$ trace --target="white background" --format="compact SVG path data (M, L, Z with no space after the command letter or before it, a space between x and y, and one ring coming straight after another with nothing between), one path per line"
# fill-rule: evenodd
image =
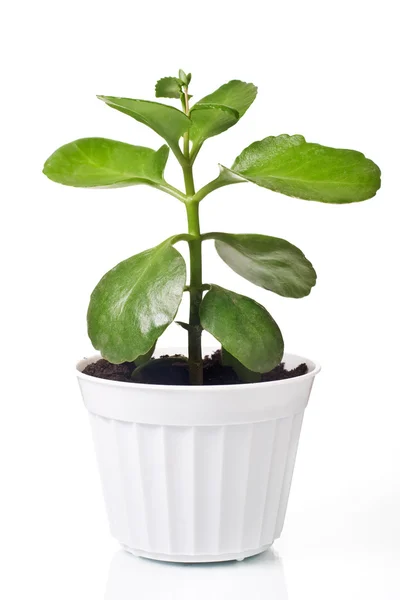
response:
M1 19L2 91L1 129L2 177L1 261L1 395L0 596L11 600L30 597L48 599L209 598L293 600L400 598L399 435L400 408L397 376L399 323L399 215L398 24L395 1L371 2L367 0L248 2L125 2L37 0L7 3ZM282 237L301 247L318 272L318 285L307 299L291 300L272 295L240 279L215 256L211 243L205 245L205 278L254 297L266 305L282 328L287 350L315 358L323 365L306 415L284 533L272 552L248 561L213 567L168 566L117 554L117 545L109 536L87 419L75 380L74 361L92 352L84 323L89 294L103 273L123 259L185 229L184 207L177 201L145 186L113 190L78 190L52 184L40 173L44 159L59 146L80 137L102 136L157 148L163 142L152 131L97 101L96 93L152 99L156 78L176 73L180 67L193 73L192 92L198 99L234 77L259 85L258 100L236 127L206 143L196 166L197 186L216 176L218 161L228 166L246 145L267 135L302 133L308 141L361 150L382 168L384 185L375 199L356 205L333 206L287 198L249 184L227 187L204 200L201 207L202 231L258 232ZM164 337L164 343L183 344L185 333L173 324ZM182 185L172 159L167 173L171 182Z

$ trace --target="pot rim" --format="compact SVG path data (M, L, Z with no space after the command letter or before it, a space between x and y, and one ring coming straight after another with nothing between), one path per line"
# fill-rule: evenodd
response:
M161 392L175 392L185 393L189 390L204 394L220 391L223 393L229 392L231 394L242 390L268 388L285 385L289 385L295 382L305 381L309 379L313 379L321 370L320 364L315 361L296 354L285 352L282 361L289 359L300 364L305 362L310 370L305 374L291 378L272 381L251 383L214 385L195 386L189 385L177 385L149 384L132 382L122 382L95 377L83 373L82 370L87 366L102 358L101 354L96 354L78 361L76 368L78 379L94 382L100 385L122 388L149 390ZM155 354L181 353L182 347L166 347L157 349ZM206 355L215 351L214 347L205 347L202 354Z

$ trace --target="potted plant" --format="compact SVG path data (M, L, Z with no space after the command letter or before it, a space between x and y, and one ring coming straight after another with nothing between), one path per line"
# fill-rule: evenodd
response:
M309 294L317 279L311 263L297 247L282 239L258 234L202 233L198 209L203 198L220 187L249 181L276 192L301 199L340 204L367 200L380 188L380 169L360 152L331 148L308 142L300 135L268 137L243 149L230 168L221 165L218 177L196 191L192 167L206 140L227 130L238 122L256 98L257 87L234 79L192 105L189 90L191 75L180 71L178 77L165 77L156 84L156 96L180 100L183 110L162 103L99 95L100 100L153 129L167 142L157 150L101 138L83 138L57 149L45 163L44 172L53 182L80 187L117 187L147 184L175 197L187 211L188 230L119 263L101 279L91 296L87 317L90 340L101 354L78 362L78 376L85 404L89 411L112 533L127 550L139 555L163 560L193 562L239 559L261 552L273 543L282 531L302 420L318 365L307 359L285 353L281 331L269 312L254 300L215 284L202 274L202 243L213 239L218 254L231 269L254 284L285 297L300 298ZM189 321L177 321L188 333L188 352L172 348L160 352L155 349L158 338L175 319L184 292L190 295ZM171 150L182 168L185 192L166 182L163 172ZM221 349L211 354L202 350L202 330L210 332L219 343ZM183 240L190 246L189 281L184 258L174 245Z

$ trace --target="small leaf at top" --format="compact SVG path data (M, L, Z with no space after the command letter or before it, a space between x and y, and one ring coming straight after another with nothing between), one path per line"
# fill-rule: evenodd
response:
M380 186L380 170L373 162L357 151L331 148L312 143L307 143L302 135L281 135L277 137L268 137L252 144L241 153L232 166L232 172L258 185L289 196L329 203L347 203L365 200L374 196Z
M257 94L257 87L251 83L248 83L237 80L233 80L223 85L214 92L206 96L199 101L196 106L200 104L210 104L225 105L238 112L240 118L244 115L255 99Z
M193 125L190 131L190 138L193 144L193 155L196 155L202 143L207 139L225 131L237 123L244 114L256 97L257 89L254 85L239 81L234 80L222 86L213 93L203 98L192 107L190 114Z
M121 142L102 138L84 138L62 146L49 157L44 166L43 172L50 179L61 184L78 187L120 187L141 184L156 184L164 181L163 175L169 152L168 147L164 145L157 151L145 147L135 146Z
M105 274L92 293L87 316L88 332L94 347L100 351L103 357L114 363L133 361L149 352L159 337L174 319L181 301L186 278L186 268L184 259L178 251L170 245L174 238L170 238L158 246L140 253L122 262Z
M206 236L215 240L216 249L221 258L237 273L254 284L285 297L300 298L309 294L316 281L316 274L312 265L298 248L285 240L278 238L256 234L239 234L213 233Z
M186 86L188 86L190 82L189 77L182 69L179 69L179 78L183 83Z
M182 92L182 85L179 79L172 77L166 77L159 80L156 85L155 89L155 93L156 97L174 98L179 99Z
M179 145L179 141L183 134L191 127L191 120L181 111L171 106L155 102L117 97L99 96L97 97L111 107L130 116L136 120L148 126L165 139L170 146L175 152L180 153Z
M238 294L212 284L210 291L204 296L200 308L201 326L216 338L227 351L249 370L262 373L271 370L281 362L284 346L282 336L278 326L266 309L252 299Z
M229 107L223 105L201 104L197 104L191 109L190 116L192 122L192 126L190 130L190 139L195 147L199 146L207 139L223 132L235 124L239 118L239 113L235 110Z

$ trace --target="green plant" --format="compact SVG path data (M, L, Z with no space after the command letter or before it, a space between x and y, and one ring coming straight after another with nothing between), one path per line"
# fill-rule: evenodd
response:
M193 164L205 141L235 125L254 101L258 89L252 84L234 80L190 106L189 86L192 75L179 71L179 77L165 77L156 84L156 96L181 100L182 110L161 103L108 96L97 96L107 105L145 124L163 137L167 143L157 150L100 138L79 139L60 148L45 162L44 173L52 180L65 185L80 187L117 187L146 184L168 193L183 203L187 212L188 232L171 237L156 247L124 260L104 276L93 291L88 311L88 332L93 345L111 362L135 361L139 366L150 359L158 338L174 319L185 291L190 294L189 323L179 322L188 332L190 382L201 385L203 376L201 338L203 328L208 331L222 344L224 363L232 366L244 381L257 381L262 373L275 367L282 359L284 346L281 333L275 321L265 308L251 299L213 284L204 284L202 276L202 242L213 238L218 255L236 272L253 283L282 296L298 298L308 295L317 280L311 264L299 249L285 240L257 234L200 233L199 204L209 194L220 187L247 181L283 194L309 200L332 203L358 202L373 197L380 186L380 169L360 152L326 147L306 141L301 135L269 137L254 143L241 152L230 169L222 166L217 178L196 192L193 175ZM185 193L166 182L163 175L170 148L183 170ZM185 260L173 245L179 241L187 241L190 253L190 282L187 286Z

